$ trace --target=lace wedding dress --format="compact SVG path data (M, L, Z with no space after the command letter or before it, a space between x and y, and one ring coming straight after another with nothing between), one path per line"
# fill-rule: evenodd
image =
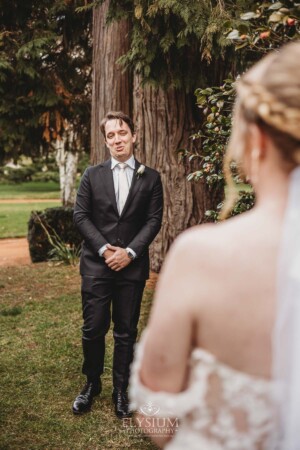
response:
M162 418L178 418L179 427L171 441L165 446L166 450L259 450L270 449L274 450L277 446L274 440L274 430L275 426L274 407L272 399L272 381L255 377L236 370L220 362L211 354L199 348L194 349L190 358L190 377L187 389L182 392L175 394L164 392L153 392L143 385L139 377L144 341L143 337L137 346L135 360L132 366L130 393L131 405L133 410L138 410L144 413L150 411L149 415Z

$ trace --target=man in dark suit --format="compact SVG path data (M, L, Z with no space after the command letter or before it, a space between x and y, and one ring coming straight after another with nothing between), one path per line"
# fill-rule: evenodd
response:
M141 301L146 280L149 276L149 256L148 247L160 230L163 210L163 197L161 180L158 172L139 163L133 156L133 149L136 137L132 120L122 112L109 112L101 123L101 129L111 156L109 160L101 164L87 168L81 180L74 211L74 221L84 239L80 264L80 272L82 277L83 335L82 342L84 359L82 372L87 376L87 382L73 404L73 414L82 414L90 409L93 397L101 392L101 381L100 377L104 370L105 336L109 329L112 312L114 342L113 369L113 399L117 417L122 418L129 416L127 392L130 365L133 358L133 348L136 340Z

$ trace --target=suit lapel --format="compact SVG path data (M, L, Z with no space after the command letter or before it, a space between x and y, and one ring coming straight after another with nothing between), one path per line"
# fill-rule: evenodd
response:
M116 200L116 192L115 194L113 175L111 168L111 161L110 159L101 164L101 167L103 171L103 180L106 192L114 208L117 215L119 215Z
M135 195L140 188L142 183L143 178L137 176L137 172L141 164L135 158L135 168L133 176L132 181L126 202L123 209L120 217L122 217L125 213L129 205L132 201Z

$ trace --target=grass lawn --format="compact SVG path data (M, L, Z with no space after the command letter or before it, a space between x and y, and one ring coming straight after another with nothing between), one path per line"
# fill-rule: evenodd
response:
M50 266L46 262L32 266L0 268L0 339L1 361L0 369L1 385L0 432L0 449L15 449L99 450L140 450L156 448L149 440L136 433L132 433L114 416L111 395L112 350L113 344L111 332L108 336L105 369L103 377L103 392L94 402L92 412L78 418L71 413L72 402L84 383L84 378L81 374L82 353L81 348L81 315L80 280L77 267L63 266ZM140 326L145 327L152 298L152 290L145 290Z
M49 202L39 203L37 199L37 202L31 203L12 203L0 204L0 238L5 238L22 237L27 235L27 226L31 211L36 210L43 210L50 207L61 206L59 199L57 203Z
M54 182L25 182L27 183L13 184L0 184L0 199L9 199L13 198L16 199L21 198L30 199L34 198L43 199L55 198L59 199L59 194L60 190L59 188L59 184Z

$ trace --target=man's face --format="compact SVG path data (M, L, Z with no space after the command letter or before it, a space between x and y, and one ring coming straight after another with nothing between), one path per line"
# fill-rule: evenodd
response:
M122 121L121 125L119 119L111 119L113 120L108 120L105 126L105 133L106 137L105 141L108 148L112 157L121 162L124 162L130 158L133 153L133 145L136 140L136 134L133 135L129 127L126 122Z

